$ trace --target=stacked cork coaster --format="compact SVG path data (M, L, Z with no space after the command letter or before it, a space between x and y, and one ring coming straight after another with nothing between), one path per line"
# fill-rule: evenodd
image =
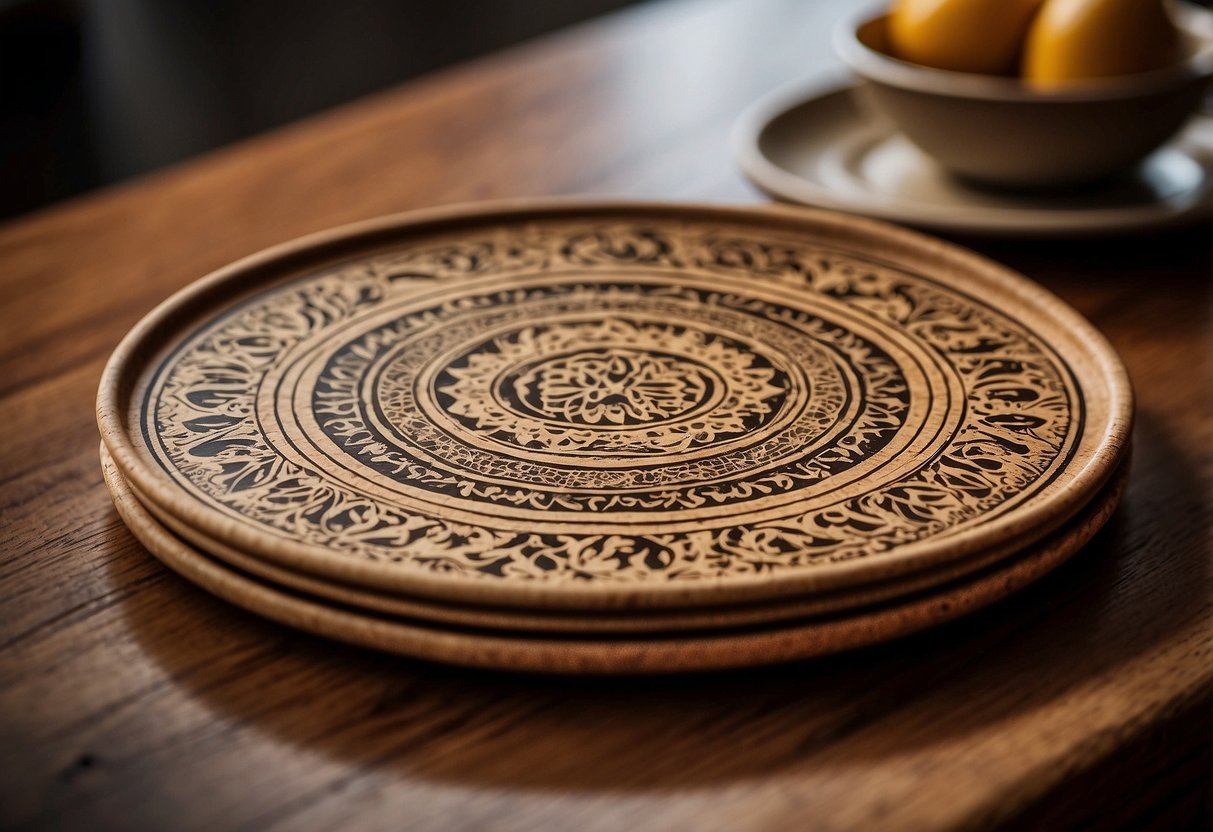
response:
M451 209L373 221L282 246L218 271L166 301L127 335L105 370L98 401L103 470L120 515L151 552L186 578L236 605L303 630L412 656L476 666L551 672L630 673L719 668L787 660L874 643L954 618L1016 591L1078 550L1114 510L1124 474L1132 412L1130 385L1111 347L1077 313L1027 279L942 242L861 219L808 211L657 204L557 202Z

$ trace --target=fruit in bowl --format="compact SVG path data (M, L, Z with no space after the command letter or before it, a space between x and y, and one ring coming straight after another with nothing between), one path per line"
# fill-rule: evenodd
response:
M1022 67L1022 77L1038 85L1058 85L1073 81L1126 75L1160 69L1179 61L1183 56L1183 37L1162 0L1048 0L1033 21L1024 44Z
M1032 189L1070 187L1108 177L1135 164L1170 138L1198 107L1213 71L1213 13L1187 4L1164 5L1162 0L897 0L888 13L849 21L836 31L835 46L841 58L866 80L872 102L898 126L906 137L948 170L967 179L1005 187Z
M1014 74L1017 69L1024 39L1043 0L899 0L891 6L888 21L888 38L892 53L907 61L939 69L981 74Z

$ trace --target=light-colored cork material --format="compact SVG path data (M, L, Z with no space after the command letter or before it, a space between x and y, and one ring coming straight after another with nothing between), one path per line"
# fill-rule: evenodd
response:
M171 298L135 328L114 354L102 381L97 411L104 441L119 468L146 500L204 537L272 565L321 579L439 601L581 611L724 605L854 589L980 558L999 546L1029 544L1064 524L1099 492L1124 456L1131 420L1131 393L1122 365L1100 335L1061 301L1021 277L948 244L873 222L804 210L570 202L449 209L371 222L284 246L235 264Z
M812 617L793 623L726 630L611 638L601 635L560 637L461 627L445 627L402 617L378 615L319 600L241 573L198 551L160 525L138 501L103 447L101 452L104 478L120 515L135 536L162 562L192 583L237 606L285 625L340 641L417 658L488 669L577 674L642 674L722 669L791 661L875 644L937 625L974 611L1019 590L1057 566L1089 540L1107 520L1118 504L1124 477L1118 475L1091 504L1061 530L1002 565L930 592L846 614Z

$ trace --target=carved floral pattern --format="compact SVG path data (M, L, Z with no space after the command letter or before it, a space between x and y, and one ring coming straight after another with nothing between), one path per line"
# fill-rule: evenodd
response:
M582 226L552 222L414 247L296 279L202 325L166 360L149 392L142 423L160 465L198 500L275 533L351 556L485 579L688 580L797 568L884 552L996 517L1049 481L1082 430L1082 398L1063 362L1028 327L936 281L849 253L791 238L754 239L754 230L689 231L675 224ZM364 489L329 475L313 450L288 450L257 418L265 380L310 360L308 350L332 342L313 375L316 441L331 444L341 470L382 484ZM957 400L921 402L932 391L907 387L908 357L878 345L827 311L837 308L890 334L916 362L940 368ZM832 492L830 483L881 460L884 450L948 406L958 415L914 458ZM450 505L485 506L481 520L381 494L387 488L438 494ZM589 517L581 527L507 521L514 510ZM603 525L613 512L652 512L654 523L624 530ZM566 316L512 323L510 312L532 308ZM499 275L502 288L461 291L467 280ZM438 287L446 292L432 307L417 307L413 299ZM752 506L756 514L719 515L730 506ZM413 312L370 325L398 305ZM440 345L448 363L432 367ZM553 275L580 273L562 284Z
M487 434L506 433L509 443L543 450L630 453L679 451L742 435L774 414L786 389L781 373L751 352L698 330L615 318L553 326L534 326L491 340L445 371L452 381L436 389L450 400L448 410ZM728 407L711 407L713 398L726 398Z

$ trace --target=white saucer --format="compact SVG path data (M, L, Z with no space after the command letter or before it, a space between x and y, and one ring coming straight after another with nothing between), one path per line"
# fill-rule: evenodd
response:
M740 118L733 133L733 152L744 173L759 187L775 198L875 217L935 230L1004 236L1049 237L1102 234L1173 226L1213 220L1213 117L1196 117L1177 138L1117 181L1066 194L1018 194L979 189L951 177L866 106L860 86L823 86L820 81L777 91L752 105Z

